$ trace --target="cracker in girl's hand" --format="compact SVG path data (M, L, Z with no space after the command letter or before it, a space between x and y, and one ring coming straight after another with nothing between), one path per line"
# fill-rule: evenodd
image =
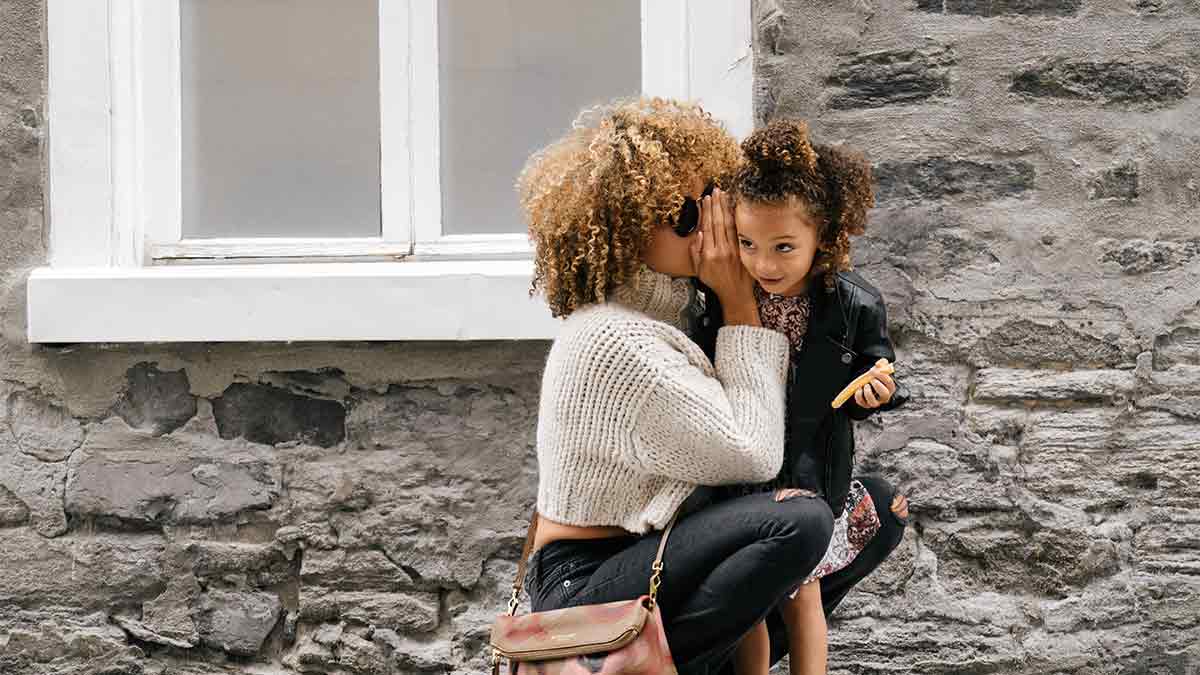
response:
M894 365L889 363L887 359L881 358L876 362L875 367L859 376L849 383L835 398L832 403L832 408L838 409L853 396L861 388L876 378L877 371L889 375L895 372Z

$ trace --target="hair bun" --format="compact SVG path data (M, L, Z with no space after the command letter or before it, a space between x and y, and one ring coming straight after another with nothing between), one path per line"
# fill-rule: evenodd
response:
M810 141L807 123L801 120L779 119L756 131L743 141L742 148L746 158L752 164L762 173L771 173L802 170L812 171L816 168L817 156Z

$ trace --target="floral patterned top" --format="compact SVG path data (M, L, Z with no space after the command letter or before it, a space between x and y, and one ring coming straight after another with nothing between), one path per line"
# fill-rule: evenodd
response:
M756 284L754 288L762 326L783 333L788 339L794 352L800 352L803 346L811 311L811 302L808 295L788 296L769 293Z

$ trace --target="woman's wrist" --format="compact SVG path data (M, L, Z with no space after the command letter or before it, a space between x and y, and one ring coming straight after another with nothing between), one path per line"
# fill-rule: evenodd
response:
M757 303L752 294L747 298L734 303L727 304L722 300L725 325L744 325L757 327L761 326Z

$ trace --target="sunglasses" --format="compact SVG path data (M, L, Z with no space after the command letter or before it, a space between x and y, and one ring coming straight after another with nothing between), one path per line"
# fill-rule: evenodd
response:
M699 227L700 213L698 201L686 196L673 230L678 237L688 237ZM709 183L701 194L700 199L712 195L715 186L713 183Z

